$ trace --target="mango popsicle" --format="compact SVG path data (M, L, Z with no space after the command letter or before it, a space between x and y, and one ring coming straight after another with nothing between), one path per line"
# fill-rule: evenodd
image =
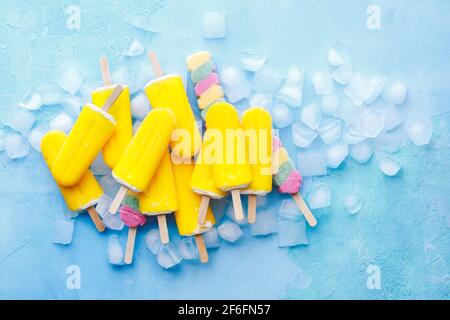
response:
M104 192L101 187L90 170L88 169L77 184L71 187L66 187L58 185L58 187L69 209L73 211L81 211L86 209L99 232L103 232L105 227L94 207ZM50 170L54 162L57 155L63 144L66 139L66 134L60 131L52 130L47 133L43 138L41 142L41 149L43 157Z
M211 133L205 139L211 140L217 148L214 158L213 164L211 165L214 179L216 186L223 191L230 191L232 195L235 215L237 220L243 220L243 215L239 189L246 189L253 180L252 170L248 162L245 137L245 133L242 127L236 110L231 104L224 102L219 102L212 105L209 109L206 115L206 124L207 130Z
M242 117L242 123L243 127L246 131L246 135L249 160L252 168L253 176L253 180L247 188L241 192L249 195L248 202L248 222L253 224L256 220L256 195L265 195L272 191L272 120L270 114L264 108L258 107L251 107L245 111Z
M79 181L97 156L101 149L113 134L116 127L116 120L107 112L118 98L123 90L121 86L117 86L114 90L101 109L91 104L86 104L83 108L79 116L72 129L61 148L55 160L51 170L56 181L63 186L73 186Z

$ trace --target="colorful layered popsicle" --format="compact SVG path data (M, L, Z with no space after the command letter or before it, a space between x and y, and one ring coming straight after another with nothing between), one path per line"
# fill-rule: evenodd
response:
M289 194L291 195L310 226L313 227L317 225L317 222L304 200L299 193L302 182L302 177L295 167L294 163L290 158L286 150L277 136L273 136L273 148L272 146L273 155L272 159L273 165L273 181L278 187L279 192Z
M253 224L256 220L256 195L263 196L272 191L272 120L270 114L264 108L258 107L251 107L245 111L242 117L242 125L246 132L246 143L248 150L249 163L251 164L253 175L253 180L248 187L241 192L248 195L248 222Z
M102 148L114 133L116 128L116 120L107 112L121 94L123 90L121 86L117 86L104 104L102 108L89 104L85 105L67 138L61 148L52 166L51 170L54 177L58 184L64 186L73 186L78 183L95 159Z
M94 207L104 192L101 187L90 170L88 169L77 184L71 187L66 187L58 185L60 191L69 209L73 211L78 211L87 210L87 211L99 232L103 232L105 227ZM41 142L41 149L43 157L50 170L63 143L66 139L66 135L64 132L53 130L55 131L49 131L43 138Z

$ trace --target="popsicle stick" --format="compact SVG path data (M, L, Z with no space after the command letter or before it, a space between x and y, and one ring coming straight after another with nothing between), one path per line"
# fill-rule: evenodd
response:
M123 91L123 87L121 85L117 85L116 87L108 98L104 105L102 106L102 110L106 111L107 112L112 106L116 101L122 92Z
M125 256L124 260L125 264L131 264L133 259L134 248L137 229L136 227L130 227L128 231L128 235L127 239Z
M205 223L208 207L209 207L210 197L206 196L207 195L202 195L199 211L198 222L201 226L202 225Z
M92 205L91 207L87 208L87 211L96 228L99 232L103 232L105 231L105 227L98 213Z
M249 195L248 198L248 211L247 215L248 223L251 224L255 223L256 219L256 204L257 196L255 195Z
M160 214L162 215L157 215L157 217L159 229L161 241L164 245L165 244L169 243L169 236L168 232L166 216L165 214Z
M194 236L195 241L197 246L200 258L200 261L203 263L207 263L209 259L207 250L205 244L204 240L201 234L199 234Z
M152 51L148 51L148 56L152 65L155 77L160 77L164 74L161 66L158 60L156 52Z
M243 220L244 216L243 214L243 210L241 201L240 192L238 189L234 189L236 190L231 190L233 205L235 217L238 221Z
M310 226L313 227L317 225L317 223L316 219L312 213L302 197L299 193L294 193L296 194L291 194L292 197L295 202L307 221Z
M116 214L122 202L126 195L128 190L125 186L121 186L111 204L108 211L109 211L110 214Z
M105 86L111 85L112 83L109 66L108 60L106 56L102 56L100 59L100 66L102 78L103 82Z

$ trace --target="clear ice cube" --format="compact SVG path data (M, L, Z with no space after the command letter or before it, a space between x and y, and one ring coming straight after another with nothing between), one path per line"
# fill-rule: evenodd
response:
M6 111L3 122L11 128L16 131L24 135L28 134L33 126L36 120L35 116L29 111L23 108L13 107Z
M300 245L307 245L308 243L307 237L305 219L278 219L278 247L290 247Z
M328 183L322 183L313 187L308 196L308 200L310 207L310 209L315 209L322 208L330 206L331 202L331 194L330 189Z
M278 92L276 96L279 100L287 104L292 107L297 108L295 107L300 107L302 103L302 89L301 87L291 86L283 86Z
M168 269L173 267L180 263L182 259L176 250L174 246L170 243L169 244L163 245L160 251L156 254L158 264L165 269Z
M355 73L347 86L344 90L344 92L351 100L356 106L361 106L369 97L373 89L369 78L365 77L365 76L358 72L359 73Z
M182 259L187 260L194 260L198 259L199 254L193 237L187 237L189 238L184 238L178 241L177 246L177 250Z
M123 53L124 56L132 57L136 57L141 55L144 53L145 49L141 43L136 39L133 39L131 43L127 50L126 49Z
M277 220L275 214L272 209L265 209L263 210L258 210L256 219L255 223L250 225L250 231L252 236L263 236L275 233L277 232Z
M314 103L309 105L302 108L300 116L302 122L312 129L314 130L318 129L319 126L322 119L322 114L320 108L317 104Z
M390 176L394 176L400 171L401 167L400 163L396 160L390 156L386 154L379 154L378 157L379 165L380 169L385 175Z
M281 202L281 205L278 212L279 216L283 218L294 219L302 219L303 216L298 207L296 203L291 199L286 199Z
M347 63L342 65L338 67L331 73L331 77L337 82L342 85L346 85L350 82L353 77L354 73L353 67L351 63Z
M256 73L251 81L251 88L255 91L259 93L269 94L272 95L276 93L280 86L282 81L282 77L278 71L271 68L272 67L264 66Z
M396 82L389 82L384 90L383 95L383 99L388 102L396 105L400 105L403 104L406 98L407 92L407 88L404 83L403 83L399 81L394 81Z
M77 118L81 110L82 102L80 97L71 95L67 95L63 97L61 101L61 105L63 106L64 111L72 117Z
M332 45L328 52L328 62L333 66L339 66L350 62L351 60L349 55L345 48L339 43L337 42Z
M161 240L160 237L160 233L158 229L151 229L146 233L145 238L145 242L147 249L155 255L161 250L162 246Z
M41 151L41 146L40 148L41 141L43 137L48 131L49 130L47 126L41 125L31 130L27 138L28 141L32 148L39 152Z
M272 105L273 97L272 95L263 94L259 93L253 93L249 98L249 106L259 106L265 108L266 110L270 110Z
M19 106L26 109L31 110L39 110L42 105L42 98L39 91L32 87L31 89L26 92L19 103Z
M344 206L347 211L351 214L355 214L359 212L362 206L362 201L361 197L357 194L349 194L345 197L344 202Z
M275 126L280 129L284 128L292 124L293 122L293 117L290 110L286 105L282 104L276 104L271 110L272 119Z
M220 78L222 83L230 87L234 87L239 85L246 80L245 74L243 70L234 66L227 66L220 70Z
M342 142L338 142L327 146L325 150L325 156L326 162L328 167L333 169L338 168L348 155L348 145Z
M370 138L374 138L378 136L382 131L384 127L385 123L385 113L381 110L373 108L369 108L364 112L362 113L358 120L357 129L365 136Z
M206 39L211 39L222 38L226 36L226 16L224 12L204 12L202 19L202 36Z
M350 157L357 162L361 164L364 164L368 162L372 156L374 151L373 148L373 144L368 141L362 141L362 142L350 146Z
M317 132L313 130L307 126L301 123L294 123L292 127L292 138L295 145L299 147L304 148L308 147L315 139L317 136Z
M206 248L211 249L220 247L220 242L219 235L217 231L217 228L214 227L202 234L205 244Z
M376 101L383 91L384 90L388 80L386 77L382 76L378 76L376 77L372 77L370 80L370 84L371 82L372 89L366 100L366 104L370 104Z
M323 152L316 150L312 150L310 151L302 152L298 153L297 160L297 168L301 175L305 177L318 176L322 176L327 174L327 166Z
M226 241L233 243L237 241L242 235L243 233L238 224L231 222L223 222L218 228L218 232L220 237Z
M251 72L255 72L259 71L264 64L267 58L267 56L263 54L254 53L248 52L242 52L241 55L241 62L244 69L245 70Z
M27 141L22 135L15 133L10 133L6 135L4 142L4 149L8 157L12 159L16 159L24 157L28 155L30 150L30 147Z
M342 123L339 119L333 118L328 118L321 121L321 122L317 130L322 140L325 144L329 144L334 142L338 140L341 136L342 132Z
M227 85L223 85L223 87L225 95L230 103L236 103L242 100L247 98L251 96L251 91L250 84L245 80L238 85L233 87L231 87Z
M100 217L104 217L108 211L109 208L112 202L112 198L105 194L103 194L98 201L95 208Z
M41 84L38 88L39 91L41 96L43 106L44 105L56 105L60 103L66 94L58 85L54 84Z
M431 119L415 119L417 120L408 121L406 124L406 130L409 137L413 143L419 146L429 144L433 131L433 125Z
M339 98L334 94L330 94L332 95L325 95L321 97L320 105L321 105L322 112L331 115L335 113L338 108L340 103Z
M50 128L53 130L59 130L64 132L67 133L69 132L73 125L73 120L67 113L63 112L61 113L60 113L49 122Z
M131 112L133 117L140 120L144 119L146 115L150 112L150 104L145 94L141 93L138 93L131 101Z
M79 71L74 65L67 67L67 68L63 73L59 79L58 83L61 88L62 89L67 92L73 95L75 95L79 90L81 86L84 81L83 77Z
M120 240L118 236L116 235L110 235L108 239L107 247L106 251L107 255L107 258L110 264L117 265L123 265L124 263L124 257L125 253Z
M319 71L314 74L312 78L312 81L317 95L330 95L334 93L335 89L332 79L330 74L325 72Z
M71 243L73 234L74 226L74 221L73 219L65 220L60 219L56 219L54 223L53 243L67 245Z

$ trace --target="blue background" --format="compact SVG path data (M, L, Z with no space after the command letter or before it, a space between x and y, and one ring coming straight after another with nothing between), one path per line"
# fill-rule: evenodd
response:
M338 170L329 170L329 176L320 179L331 183L332 206L315 212L318 218L318 228L308 231L309 245L289 249L276 247L276 236L254 239L247 233L234 245L223 243L220 249L210 252L210 264L186 262L169 271L161 269L150 252L146 250L143 239L147 226L138 234L134 265L113 268L107 261L105 251L109 231L101 235L95 232L87 216L83 214L76 219L74 239L69 247L52 244L53 220L64 213L63 201L40 155L34 151L26 158L10 162L4 153L0 153L0 298L143 298L147 299L228 298L273 298L368 299L449 298L450 288L450 172L449 102L450 98L450 1L403 1L381 0L227 1L61 1L39 0L35 1L0 1L0 112L18 101L31 85L53 81L59 67L70 61L79 65L87 79L99 80L98 57L105 54L110 58L112 71L124 62L121 54L134 37L158 52L163 66L174 65L183 67L187 54L209 48L218 64L239 64L240 51L258 51L269 55L267 63L283 72L291 65L304 65L306 74L304 97L306 103L313 101L311 78L313 72L327 67L326 54L333 41L341 41L350 51L357 69L369 74L378 73L404 81L410 90L404 107L434 115L434 132L430 146L418 147L410 143L394 156L402 163L402 171L394 178L383 176L374 158L364 167L348 159ZM221 10L227 13L227 37L220 40L204 40L201 36L201 14L207 10ZM158 34L144 33L124 23L127 16L150 14L152 23L162 31ZM348 215L341 202L349 190L363 190L364 205L358 215ZM381 30L371 30L366 27L366 10L369 4L378 4L382 11ZM80 31L67 29L65 9L70 3L81 7L81 27ZM69 290L66 286L66 267L77 264L82 269L81 290ZM366 268L373 263L381 269L381 290L368 290ZM276 211L283 196L273 194L273 207ZM39 114L42 118L55 111L47 107ZM119 234L125 242L126 230ZM296 150L287 142L291 152Z

